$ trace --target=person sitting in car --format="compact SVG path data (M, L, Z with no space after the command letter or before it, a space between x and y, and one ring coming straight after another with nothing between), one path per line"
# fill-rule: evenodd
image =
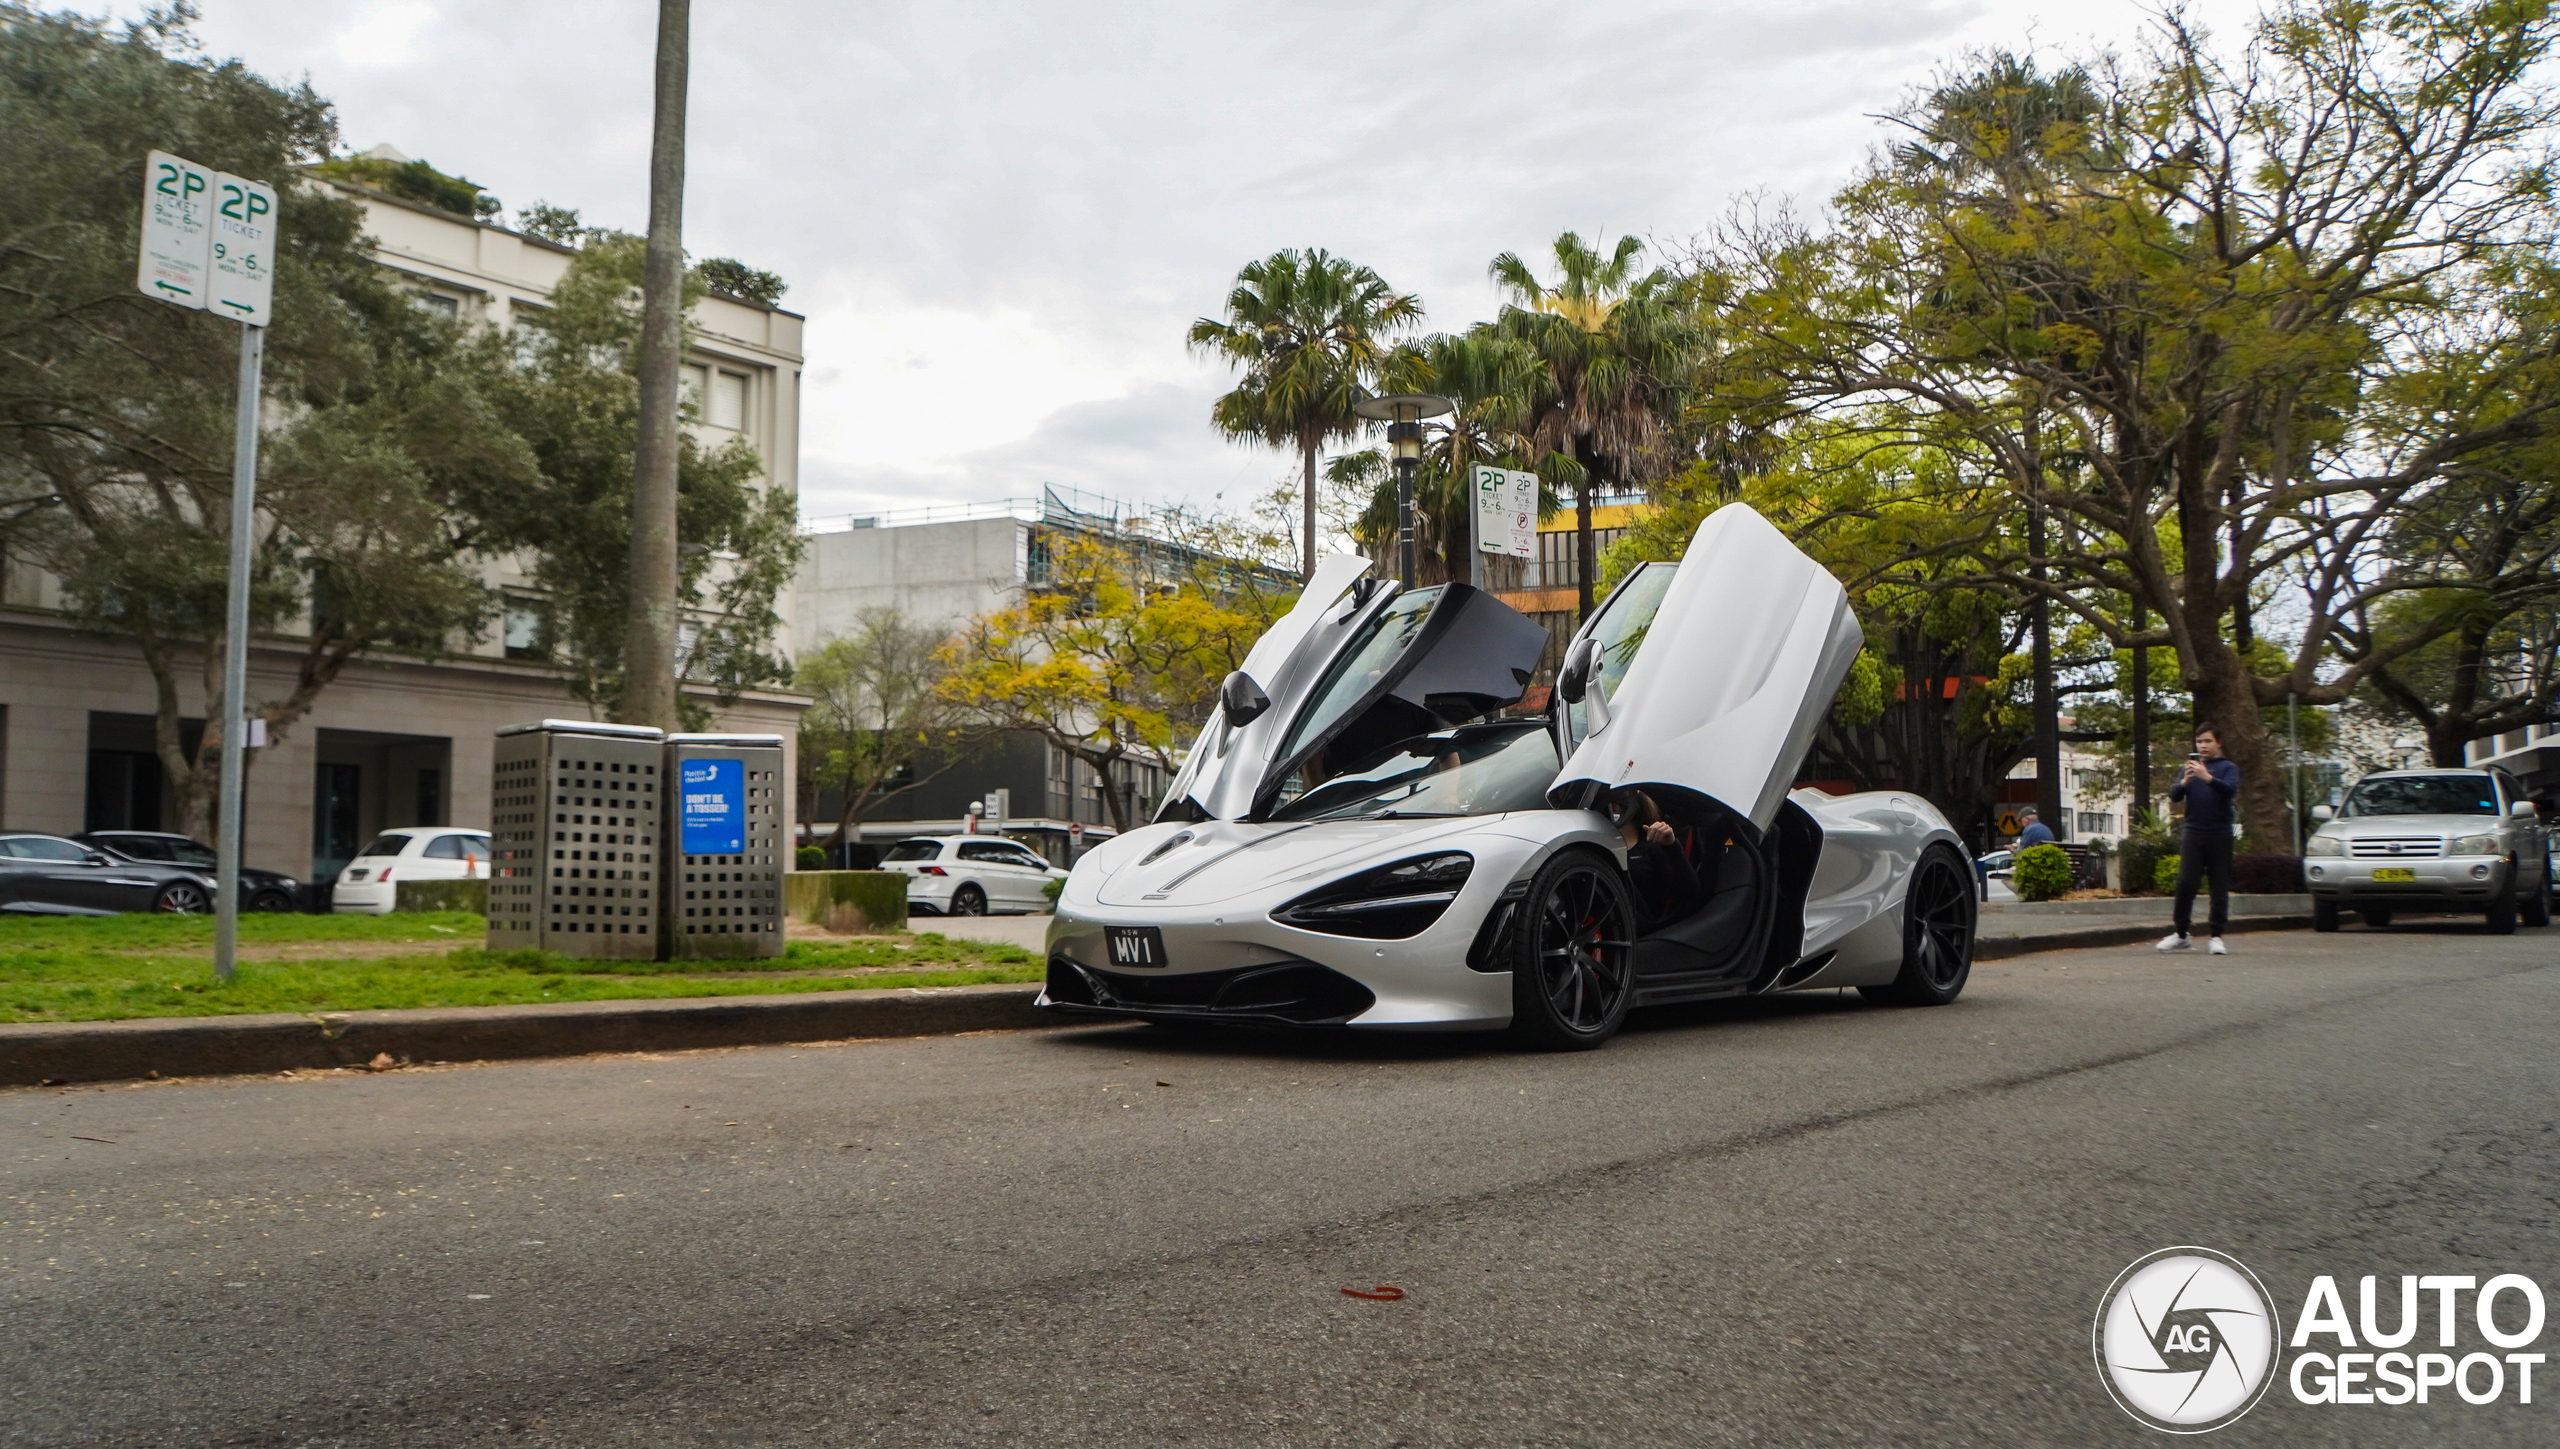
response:
M1639 933L1649 932L1660 925L1683 918L1697 909L1704 890L1674 831L1648 793L1630 792L1617 824L1628 853L1628 875L1634 891Z

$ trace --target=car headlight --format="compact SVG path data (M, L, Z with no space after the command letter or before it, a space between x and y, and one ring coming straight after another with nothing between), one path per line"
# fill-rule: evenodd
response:
M2502 854L2501 843L2498 835L2485 833L2456 837L2449 842L2449 853L2457 856Z
M1472 872L1472 856L1453 852L1415 858L1362 872L1295 899L1271 913L1274 920L1313 932L1368 939L1402 939L1420 934L1440 918Z
M2310 856L2341 856L2345 854L2345 842L2339 837L2316 834L2309 838L2306 844L2306 853Z

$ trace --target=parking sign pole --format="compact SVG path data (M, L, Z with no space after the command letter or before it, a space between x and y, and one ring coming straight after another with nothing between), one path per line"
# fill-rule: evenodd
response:
M218 861L214 968L219 983L234 980L237 945L243 809L246 661L249 644L249 602L264 328L243 320L242 324L236 413L223 697L217 831Z

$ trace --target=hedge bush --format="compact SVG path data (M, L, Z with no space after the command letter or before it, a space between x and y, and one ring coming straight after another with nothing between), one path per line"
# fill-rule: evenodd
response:
M805 871L823 870L826 866L826 850L822 847L811 845L805 845L798 848L795 855L795 869Z
M2069 855L2060 845L2040 844L2015 853L2012 865L2012 887L2023 900L2034 901L2051 899L2071 890L2073 871Z
M2235 894L2300 894L2306 890L2301 857L2281 854L2246 854L2234 856L2230 891ZM2161 894L2175 893L2180 865L2179 854L2172 852L2160 857L2154 868L2153 888ZM2208 885L2200 882L2200 890L2210 889Z

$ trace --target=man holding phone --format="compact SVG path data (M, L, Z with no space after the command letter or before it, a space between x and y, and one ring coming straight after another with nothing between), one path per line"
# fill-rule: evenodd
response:
M2189 950L2192 909L2200 875L2209 878L2211 890L2209 951L2216 955L2229 954L2224 941L2234 847L2234 803L2241 778L2235 763L2223 758L2218 735L2210 724L2198 723L2194 735L2194 749L2169 793L2169 800L2186 804L2174 914L2175 932L2159 941L2158 950L2167 951Z

